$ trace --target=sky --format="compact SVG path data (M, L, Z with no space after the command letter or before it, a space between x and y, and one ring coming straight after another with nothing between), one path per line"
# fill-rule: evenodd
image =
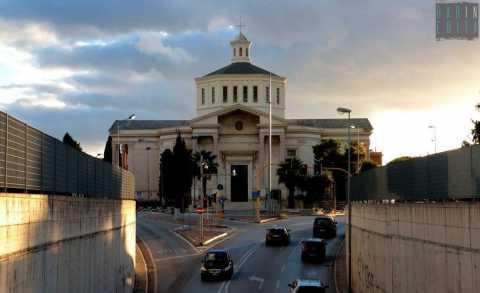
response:
M429 125L436 127L437 151L459 148L463 140L470 140L471 119L480 119L475 107L480 100L480 41L436 41L435 36L435 0L408 0L396 1L374 0L333 0L195 1L191 0L171 1L139 0L134 1L98 0L0 0L0 109L58 138L68 131L92 156L102 152L112 122L135 113L138 119L188 119L195 116L195 78L228 64L230 59L229 41L239 33L235 26L241 17L246 26L242 31L253 42L251 56L255 64L288 78L286 118L342 118L335 111L340 106L352 108L352 117L369 118L374 128L371 138L372 148L384 153L384 162L403 155L422 156L434 152L434 131Z

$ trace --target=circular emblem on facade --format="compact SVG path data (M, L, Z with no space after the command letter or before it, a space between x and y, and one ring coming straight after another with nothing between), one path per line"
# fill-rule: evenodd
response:
M237 121L235 124L235 129L239 131L241 131L243 128L243 123L241 121Z

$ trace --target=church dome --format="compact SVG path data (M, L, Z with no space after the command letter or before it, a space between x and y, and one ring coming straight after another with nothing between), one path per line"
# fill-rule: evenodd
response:
M227 108L237 104L241 104L254 110L260 111L268 113L271 105L273 115L280 117L284 117L286 95L285 94L286 78L278 75L252 64L250 59L251 53L250 49L252 44L241 31L230 43L232 50L232 56L230 64L195 79L197 90L197 115L203 115Z
M249 62L235 62L212 72L204 76L208 76L224 74L263 74L275 76L279 76L278 75L254 65Z

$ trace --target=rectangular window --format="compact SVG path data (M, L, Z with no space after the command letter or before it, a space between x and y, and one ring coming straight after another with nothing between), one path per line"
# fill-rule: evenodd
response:
M205 90L203 87L201 90L201 97L202 105L206 104L205 103Z
M211 92L212 104L216 103L215 102L215 89L213 86Z
M258 88L257 86L253 86L253 102L256 103L258 102Z
M446 16L447 18L451 18L451 9L450 8L452 7L447 7L446 12Z
M280 104L280 88L276 88L276 98L277 104Z
M270 98L269 100L270 96L270 88L267 86L265 89L265 101L266 103L270 103Z
M238 97L237 86L234 86L233 89L233 103L237 103L238 101Z
M249 87L245 86L243 88L243 101L244 103L248 103L248 88Z
M459 34L460 34L461 30L461 24L460 20L457 20L456 25L456 33Z
M451 33L451 21L449 20L447 20L446 25L446 33L449 34Z
M227 86L223 86L223 103L227 103L228 101L228 88Z
M294 149L288 149L287 152L287 157L291 158L296 156L296 150Z
M456 8L456 18L460 18L461 16L461 9L460 5L457 5Z

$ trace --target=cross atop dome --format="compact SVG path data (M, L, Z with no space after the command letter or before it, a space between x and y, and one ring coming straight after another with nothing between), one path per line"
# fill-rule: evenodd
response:
M239 24L235 25L235 26L239 28L239 34L243 33L242 32L242 27L246 27L247 26L243 23L242 22L241 16L240 19Z
M232 63L237 62L250 62L250 51L251 43L242 32L242 27L246 26L242 21L240 17L240 24L236 25L239 29L239 33L235 39L230 42L230 43L232 47L232 60L231 58Z

